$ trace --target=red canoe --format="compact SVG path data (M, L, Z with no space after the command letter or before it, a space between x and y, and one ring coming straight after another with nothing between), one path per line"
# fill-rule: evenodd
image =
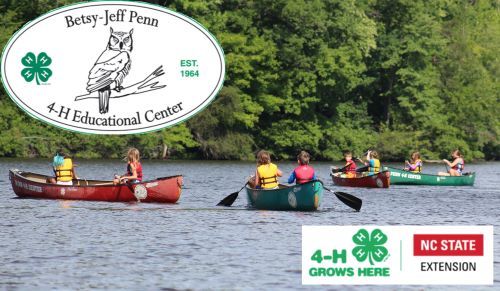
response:
M175 203L180 197L183 180L182 176L175 176L159 178L153 180L131 185L127 184L113 185L112 181L82 180L74 180L72 186L51 184L46 183L48 176L16 170L9 170L9 177L14 191L17 196L22 197L53 199L78 200L120 202L127 202L134 201L164 203Z
M388 188L390 184L390 176L389 171L384 171L376 174L365 176L358 174L359 176L354 178L350 178L342 177L342 173L331 173L333 183L339 186L358 187L381 188Z

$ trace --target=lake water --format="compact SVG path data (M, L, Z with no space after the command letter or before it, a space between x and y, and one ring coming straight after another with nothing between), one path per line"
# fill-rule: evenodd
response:
M301 225L356 225L367 224L390 225L410 224L415 225L495 225L494 252L495 286L481 286L476 289L500 288L500 236L498 232L500 224L500 163L468 164L466 171L477 171L475 187L424 187L394 186L388 189L337 188L333 186L328 175L330 163L315 163L315 169L328 187L350 193L363 199L363 209L357 214L326 191L321 211L308 213L297 212L256 211L247 209L246 194L242 191L231 208L215 207L219 200L242 187L246 178L254 169L254 163L197 161L143 161L145 178L184 174L185 188L178 203L173 205L20 199L16 199L8 178L8 169L13 168L40 173L51 174L49 160L16 160L2 159L0 165L0 289L120 289L124 288L137 290L170 288L177 289L319 289L340 289L334 286L301 286ZM80 178L93 179L112 178L114 174L124 172L124 161L76 161ZM349 287L349 289L382 290L397 290L398 286L373 287ZM434 173L445 169L443 165L426 165L424 172ZM295 165L291 162L280 162L279 166L288 175ZM406 286L405 289L430 289L429 286ZM443 285L431 289L441 290ZM458 289L452 285L447 289ZM471 290L470 286L461 289Z

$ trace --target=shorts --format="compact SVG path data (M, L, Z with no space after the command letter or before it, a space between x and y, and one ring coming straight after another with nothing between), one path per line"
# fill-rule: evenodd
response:
M56 184L61 185L68 185L72 186L73 184L73 182L71 181L57 181Z

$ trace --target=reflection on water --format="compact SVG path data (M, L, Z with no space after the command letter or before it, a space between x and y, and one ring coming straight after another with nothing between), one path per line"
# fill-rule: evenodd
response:
M363 199L363 207L360 213L353 212L326 191L321 210L316 212L283 212L250 210L246 206L245 191L241 193L231 209L214 205L227 195L239 189L253 170L254 164L234 162L181 162L167 161L143 162L146 179L183 173L185 186L178 204L118 203L16 199L8 179L8 168L51 174L48 160L0 160L0 289L97 288L158 289L162 288L193 289L310 289L301 286L301 225L338 225L377 224L386 225L415 224L499 225L500 185L500 163L468 165L467 170L478 171L475 187L426 187L394 186L388 189L337 188L332 185L328 177L329 163L319 163L315 165L320 178L326 181L327 187L353 194ZM114 174L125 171L123 161L78 161L78 176L88 179L111 179ZM500 237L495 233L495 284L494 288L500 286ZM279 167L288 174L295 165L290 162L281 162ZM442 166L426 165L426 172L441 171Z

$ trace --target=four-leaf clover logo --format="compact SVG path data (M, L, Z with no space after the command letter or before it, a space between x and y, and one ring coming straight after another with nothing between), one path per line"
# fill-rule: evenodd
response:
M47 67L51 64L52 60L45 52L38 54L38 57L35 57L35 53L29 52L21 59L22 64L26 67L21 72L21 74L26 81L30 83L33 79L37 79L36 80L37 85L40 85L40 80L43 82L47 82L52 75L52 71Z
M387 241L387 236L379 229L373 230L370 235L366 229L360 229L352 238L354 243L359 245L353 248L352 253L356 259L360 262L364 262L368 258L371 265L375 265L373 261L380 262L384 260L388 255L388 250L383 246Z

